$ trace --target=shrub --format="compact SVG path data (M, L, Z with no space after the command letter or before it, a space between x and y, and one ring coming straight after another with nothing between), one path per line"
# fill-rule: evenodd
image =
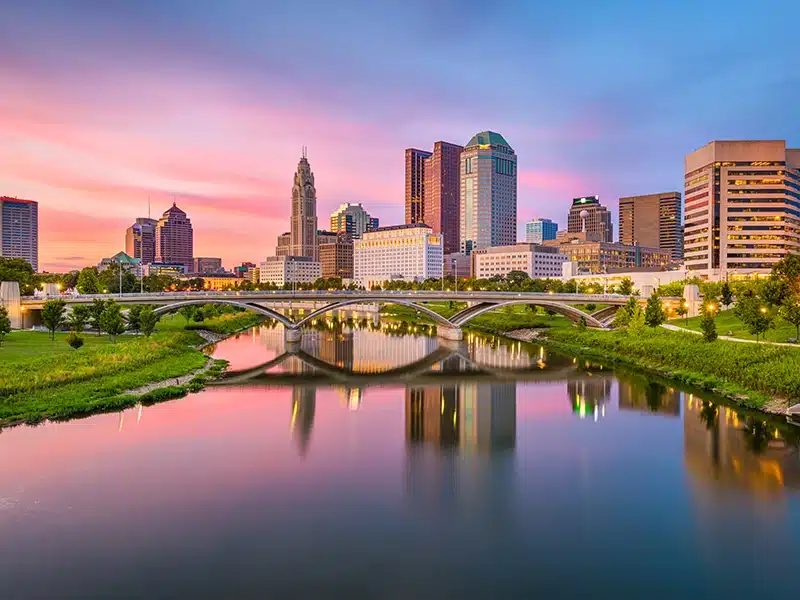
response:
M0 345L2 345L3 340L5 336L11 331L11 325L10 320L8 316L8 310L4 306L0 306Z
M711 310L708 310L703 313L700 324L703 335L703 339L707 342L712 342L716 340L718 336L716 327L716 323Z
M74 350L78 350L84 345L84 341L82 337L73 331L67 336L66 341L70 347Z

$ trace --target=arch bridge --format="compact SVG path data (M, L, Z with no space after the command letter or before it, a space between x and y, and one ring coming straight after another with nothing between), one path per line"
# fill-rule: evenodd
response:
M156 314L165 314L174 312L185 306L215 304L229 305L257 312L282 324L285 328L287 341L300 341L302 326L328 313L366 304L397 304L411 308L428 317L436 324L439 335L447 339L458 340L462 338L461 328L478 316L499 308L518 305L529 305L541 307L562 315L575 322L585 319L587 326L601 329L608 328L614 313L632 297L625 295L516 292L455 291L270 291L232 292L174 292L114 295L94 295L60 296L68 305L89 304L97 298L112 299L123 304L146 304L157 305ZM448 317L440 314L425 304L451 302L467 303L467 307ZM22 311L39 311L48 298L24 298L18 300ZM287 308L292 309L292 303L311 304L314 308L308 313L295 318L281 311ZM579 305L602 305L603 308L592 313L585 311ZM682 298L664 298L665 303L680 303ZM644 298L634 297L641 303L647 302Z

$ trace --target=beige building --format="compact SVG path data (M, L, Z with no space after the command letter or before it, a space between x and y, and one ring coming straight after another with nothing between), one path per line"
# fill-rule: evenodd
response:
M364 234L361 239L354 240L354 278L363 286L369 288L389 280L422 281L428 278L441 278L443 269L442 235L432 233L432 228L424 224L410 224L381 228Z
M268 258L259 265L259 283L271 283L278 286L282 286L287 283L312 283L321 277L321 264L308 257L300 256L277 256Z
M668 267L672 259L668 251L642 246L633 246L617 243L611 243L598 240L599 235L585 234L565 234L561 234L556 240L545 242L545 245L557 247L561 253L566 255L569 261L573 263L571 271L573 275L581 274L608 273L637 270L645 270L656 271Z
M275 256L287 256L291 254L291 232L284 232L277 237L277 241L275 251Z
M504 276L513 271L521 271L526 273L532 278L560 278L563 270L563 263L570 259L565 255L561 254L558 247L524 243L519 243L514 245L493 247L474 250L471 255L473 276L477 279L486 279L500 275Z
M669 251L674 261L679 262L682 256L681 196L679 192L662 193L619 198L619 227L620 243L628 245L640 245Z
M574 198L568 214L568 221L567 232L571 234L586 233L599 236L600 240L604 242L613 242L613 225L611 219L611 214L607 207L600 203L598 195Z
M320 244L319 251L322 277L326 278L337 277L344 279L353 279L353 241L343 236L336 241L332 243Z
M766 141L713 141L687 156L685 161L684 224L684 256L687 270L694 274L711 279L765 275L784 255L800 252L800 149L787 149L784 140Z

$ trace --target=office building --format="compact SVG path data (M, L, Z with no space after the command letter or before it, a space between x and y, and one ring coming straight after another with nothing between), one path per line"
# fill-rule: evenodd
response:
M0 257L9 258L21 258L25 260L32 266L34 271L38 271L38 203L34 201L8 197L0 197Z
M120 252L112 257L102 259L97 267L98 271L102 271L114 265L118 265L124 272L133 274L139 279L142 275L142 263L141 259L132 257L125 252Z
M317 255L317 239L316 192L313 172L312 172L304 150L295 172L292 191L292 209L290 233L291 243L289 254L293 256L304 256L316 261Z
M555 240L546 241L544 245L557 247L561 253L567 255L570 264L565 263L565 267L569 267L571 275L609 273L634 270L644 270L657 271L667 268L673 259L669 251L641 246L631 246L619 243L602 242L602 234L577 233L573 234L559 232L559 237Z
M321 264L306 256L277 256L268 258L259 265L259 283L271 283L281 287L287 283L312 283L321 277Z
M320 244L319 250L322 278L338 277L342 279L352 279L354 274L353 241L347 237L347 234L343 234L337 241L330 243Z
M663 193L619 198L619 230L620 242L627 245L641 245L669 251L674 261L679 262L682 256L681 194L677 192Z
M601 241L609 243L613 242L613 226L610 212L604 205L600 204L599 197L594 195L574 199L568 215L568 227L567 232L575 234L584 232L599 235Z
M563 270L563 263L569 260L567 256L560 253L558 247L524 243L520 243L509 246L499 246L474 250L471 255L473 276L477 279L488 279L494 276L504 276L513 271L522 271L532 278L560 278Z
M246 279L250 279L250 275L253 270L257 268L257 264L250 262L242 262L241 265L234 267L233 272L237 277Z
M143 266L143 274L146 276L158 276L162 275L176 277L186 274L187 270L186 265L182 264L154 262L144 265Z
M441 235L433 233L430 226L423 224L408 224L381 228L373 232L367 232L359 239L354 240L354 278L367 289L388 280L422 281L428 278L442 278L443 256Z
M469 141L460 157L460 243L462 252L469 254L475 249L515 244L516 240L517 200L517 158L515 152L500 134L488 130L477 134Z
M684 257L687 270L695 275L711 279L767 275L775 263L788 254L800 252L800 149L787 149L785 141L713 141L685 157L684 226Z
M526 223L526 237L525 242L533 244L541 244L545 241L555 239L558 229L558 224L549 219L540 218L536 218Z
M291 232L284 232L277 237L277 241L275 251L275 256L287 256L291 254L292 245L291 238Z
M464 148L459 145L441 141L436 141L432 155L424 160L424 185L423 222L432 227L434 233L441 234L445 253L459 252L460 248L460 156Z
M193 256L193 231L191 223L185 212L180 209L173 203L172 207L163 213L156 226L156 263L181 264L188 270L192 268Z
M405 150L405 224L423 223L424 215L424 161L431 156L430 152L410 148Z
M125 252L129 257L140 259L143 264L148 264L155 261L156 253L156 228L159 221L149 218L137 218L135 222L126 230L125 245Z
M223 271L222 262L222 258L210 257L195 257L193 260L193 264L191 272L199 274L218 273Z
M444 277L467 278L471 277L471 261L470 256L460 252L448 254L444 254L443 265Z
M332 232L340 235L345 234L351 238L360 238L364 232L373 230L378 228L378 219L371 217L361 204L343 203L338 209L331 214L330 221L330 228Z
M334 243L338 240L338 235L331 231L319 230L316 232L317 236L317 243L318 245Z
M226 273L211 273L205 274L201 277L203 290L216 291L222 291L235 289L242 283L242 278L238 277L232 273ZM190 274L179 278L184 281L188 281L197 278L197 274Z

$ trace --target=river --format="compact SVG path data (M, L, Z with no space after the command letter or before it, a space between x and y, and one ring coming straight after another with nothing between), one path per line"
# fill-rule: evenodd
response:
M230 379L184 399L60 423L7 429L0 433L0 597L4 600L58 598L289 599L698 598L791 598L800 591L800 480L797 428L726 407L707 395L701 396L637 374L618 372L538 347L470 334L463 343L441 342L424 327L362 321L348 328L322 321L287 355L280 328L260 327L218 344L213 354L230 361Z

